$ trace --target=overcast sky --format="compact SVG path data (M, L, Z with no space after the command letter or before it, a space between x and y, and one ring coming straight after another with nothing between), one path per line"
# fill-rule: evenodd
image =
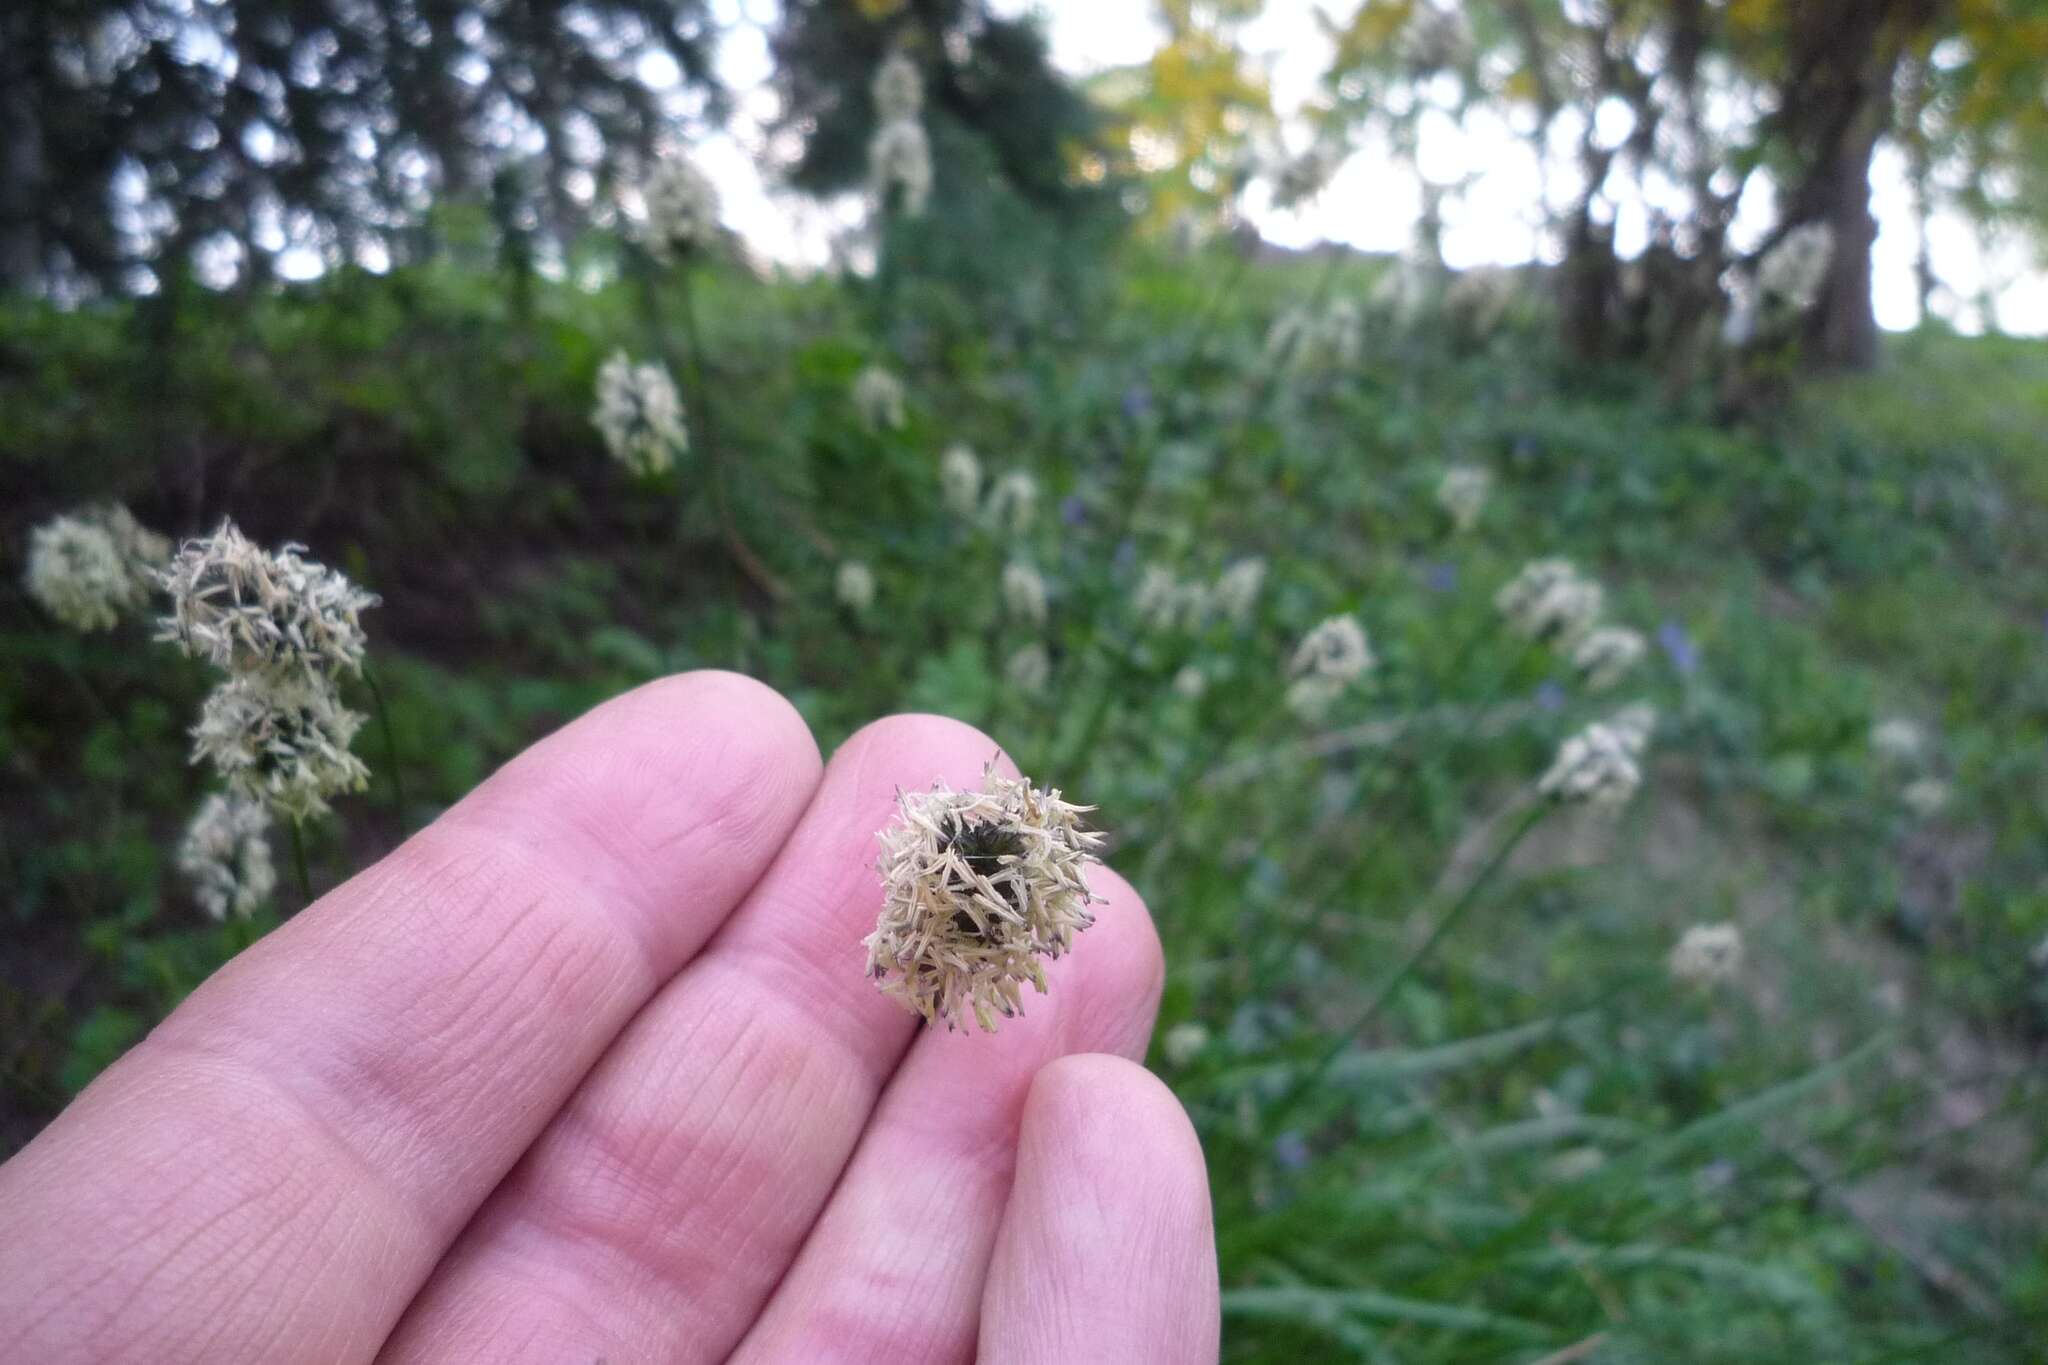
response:
M775 18L775 0L713 0L724 29L719 70L740 98L732 128L696 150L723 190L726 221L766 257L791 264L821 264L831 227L858 216L854 202L820 205L764 187L757 165L775 102L764 84L771 70L764 34ZM1482 114L1460 124L1446 116L1426 121L1419 149L1420 172L1440 184L1472 177L1463 195L1445 206L1444 253L1452 266L1524 263L1542 249L1542 216L1535 161L1526 143L1494 115ZM1398 251L1410 245L1421 202L1417 169L1368 147L1353 155L1325 193L1303 211L1276 213L1255 185L1241 207L1264 236L1288 246L1332 239L1374 251ZM1010 15L1038 11L1047 24L1054 63L1075 76L1145 60L1161 40L1150 0L990 0L995 11ZM1245 52L1268 73L1276 109L1284 118L1302 106L1331 57L1310 0L1267 0L1264 14L1242 33ZM1882 151L1873 175L1873 204L1881 226L1874 257L1877 316L1887 328L1909 327L1917 320L1912 268L1916 244L1901 158ZM2029 254L2017 244L1995 252L1988 264L1999 284L1999 321L2007 331L2048 332L2048 275L2029 267ZM1936 219L1932 232L1936 268L1963 301L1976 296L1986 263L1971 223L1950 214ZM1617 243L1626 255L1641 246L1646 218L1643 204L1622 202L1616 218ZM1771 221L1768 198L1760 198L1737 220L1736 235L1762 231ZM1954 320L1974 331L1975 306L1963 302Z

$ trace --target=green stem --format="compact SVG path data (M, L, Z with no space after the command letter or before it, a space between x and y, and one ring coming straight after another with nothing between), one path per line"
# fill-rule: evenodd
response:
M301 822L295 818L289 822L290 843L294 867L303 904L310 905L314 898L309 874Z
M407 832L407 802L398 749L385 695L374 670L365 662L362 673L371 696L379 727L394 810L402 839Z
M1550 810L1550 801L1536 801L1448 909L1438 919L1427 935L1380 984L1355 1018L1339 1030L1313 1067L1281 1098L1273 1121L1282 1121L1319 1084L1353 1040L1370 1025L1397 989L1432 955L1527 836Z
M708 488L728 556L734 566L768 596L778 600L788 597L788 591L741 535L732 505L728 470L720 444L714 408L704 379L703 346L696 305L692 266L686 262L679 271L682 321L687 353L684 369L691 407L699 415L700 443L703 448Z

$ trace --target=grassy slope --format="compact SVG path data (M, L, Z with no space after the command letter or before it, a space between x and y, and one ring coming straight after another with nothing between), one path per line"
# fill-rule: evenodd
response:
M1343 1351L1364 1360L1536 1359L1605 1332L1600 1360L1759 1359L2025 1358L2023 1316L2046 1302L2026 1072L2048 999L2026 952L2048 929L2042 778L2048 347L1932 338L1899 341L1882 376L1817 387L1763 425L1734 430L1658 405L1636 375L1559 376L1537 316L1483 338L1376 319L1357 367L1277 377L1259 359L1264 323L1285 301L1363 292L1367 279L1266 266L1216 299L1234 267L1212 259L1195 269L1139 267L1092 308L1028 287L981 314L935 286L908 286L890 342L914 396L906 431L866 432L843 395L872 347L855 304L825 284L769 289L722 274L703 289L717 422L743 527L796 596L774 606L720 554L701 466L661 490L628 487L583 422L592 371L612 343L641 344L632 297L544 288L522 322L488 280L450 272L339 282L303 299L186 310L166 352L143 349L141 322L16 312L0 321L0 531L10 580L27 525L77 500L116 494L165 530L195 531L229 510L259 537L302 539L386 595L372 623L419 819L548 725L637 678L701 663L746 667L791 691L828 745L880 710L930 706L989 724L1032 770L1098 802L1160 918L1173 968L1163 1023L1203 1022L1213 1041L1171 1075L1204 1131L1215 1175L1235 1360ZM203 784L180 760L202 673L126 637L77 640L13 599L0 606L0 724L10 945L0 1003L7 1141L17 1141L262 923L212 927L185 901L162 857ZM1284 1100L1436 904L1490 848L1500 813L1567 730L1609 702L1577 693L1556 659L1500 639L1487 599L1523 559L1568 553L1607 580L1612 613L1669 641L1621 697L1651 696L1667 716L1648 790L1621 825L1557 821L1539 830L1439 956L1407 979L1304 1103ZM1378 680L1311 738L1275 711L1273 675L1308 624L1355 608L1384 660ZM1142 562L1202 575L1254 550L1275 563L1255 624L1157 635L1130 623L1127 598ZM1048 507L1021 546L945 518L932 485L935 451L957 438L1044 481ZM1054 691L1032 700L999 682L1015 643L990 584L1014 553L1035 558L1054 585ZM1757 970L1718 1002L1670 989L1657 962L1688 922L1741 918ZM1897 713L1928 724L1951 804L1917 816L1867 746L1872 720ZM1429 502L1435 474L1453 458L1492 467L1501 489L1476 536L1448 539ZM336 879L394 838L398 821L376 788L315 843L318 881ZM858 618L828 600L839 555L875 565L881 605ZM1210 678L1199 704L1163 687L1189 661Z

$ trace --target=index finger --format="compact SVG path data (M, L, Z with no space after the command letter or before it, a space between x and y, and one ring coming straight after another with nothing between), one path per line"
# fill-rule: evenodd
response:
M229 963L0 1172L0 1332L36 1361L367 1360L448 1244L638 1007L708 939L766 867L809 800L821 770L817 749L800 717L773 691L733 674L695 673L653 684L609 702L517 758L427 830Z

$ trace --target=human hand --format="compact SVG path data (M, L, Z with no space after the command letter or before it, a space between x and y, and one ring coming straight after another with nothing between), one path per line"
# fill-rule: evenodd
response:
M1207 1187L1198 1141L1170 1092L1140 1067L1162 984L1161 950L1143 903L1107 868L1091 869L1099 920L1049 972L1052 991L993 1036L927 1030L863 978L861 944L880 906L874 843L901 789L974 784L995 743L969 727L933 717L894 717L863 729L825 767L795 710L759 683L699 672L649 685L600 707L511 762L427 830L233 959L0 1170L0 1338L21 1362L488 1362L791 1361L1178 1362L1216 1359L1219 1303Z

